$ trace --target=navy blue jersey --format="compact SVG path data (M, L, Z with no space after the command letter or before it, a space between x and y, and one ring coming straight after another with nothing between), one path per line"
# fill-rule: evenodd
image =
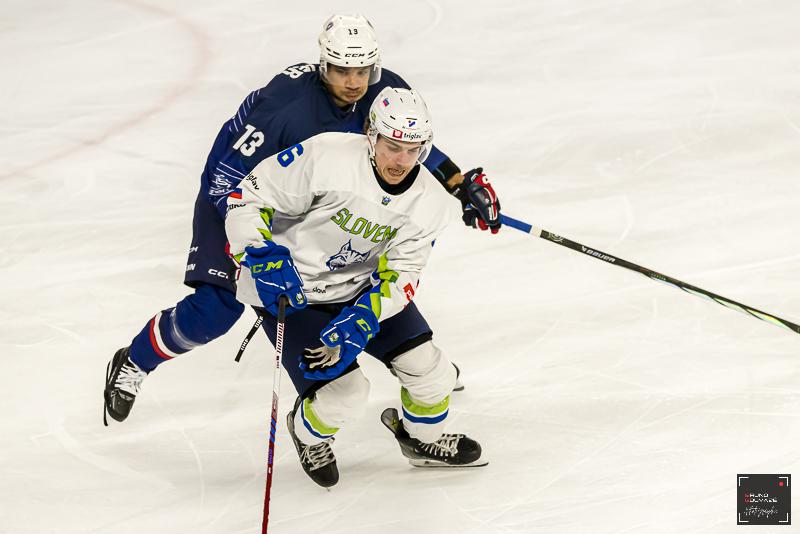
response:
M288 68L276 76L264 87L251 93L240 106L235 115L224 124L216 139L203 171L200 195L216 206L219 213L224 217L226 197L250 171L264 159L308 138L323 132L340 132L363 133L370 106L379 92L386 87L409 88L408 84L396 74L384 68L379 82L369 86L366 95L353 105L342 110L335 104L321 81L318 64L301 63ZM434 146L424 164L432 172L448 157Z

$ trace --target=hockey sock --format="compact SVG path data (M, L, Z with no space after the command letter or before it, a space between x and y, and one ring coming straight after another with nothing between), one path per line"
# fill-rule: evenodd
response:
M295 432L299 440L308 445L313 445L321 442L333 436L339 429L328 425L319 418L315 412L313 406L313 402L307 398L302 401L299 409L295 414Z
M401 387L401 397L403 420L404 427L410 436L425 442L434 442L440 437L444 430L445 421L449 412L449 395L437 404L426 404L413 399L406 388Z
M131 360L148 373L165 361L185 353L194 348L203 345L224 334L232 327L244 311L244 305L238 302L232 292L209 284L203 284L174 307L161 311L150 320L133 340L131 346Z

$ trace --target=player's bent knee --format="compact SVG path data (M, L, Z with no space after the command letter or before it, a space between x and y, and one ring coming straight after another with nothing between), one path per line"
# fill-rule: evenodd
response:
M202 284L197 287L194 293L189 295L176 306L176 324L178 329L189 341L200 344L205 344L229 331L243 313L245 306L237 301L234 293L225 289L209 284Z
M362 415L368 400L370 388L370 383L359 367L354 370L330 382L315 392L312 402L314 413L329 426L340 427L349 421L357 418Z
M457 377L455 368L449 360L437 346L432 341L428 341L394 358L391 363L401 384L414 400L420 403L431 405L439 403L449 395L455 386Z
M245 306L236 299L235 293L227 289L209 284L201 284L196 289L194 295L194 299L203 309L205 313L214 312L221 315L226 319L235 321L244 312Z

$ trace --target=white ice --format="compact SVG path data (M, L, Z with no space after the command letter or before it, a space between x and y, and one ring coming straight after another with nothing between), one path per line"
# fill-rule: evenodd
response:
M0 20L0 273L0 422L0 533L259 533L263 503L273 350L261 333L238 366L232 358L252 319L250 314L220 340L161 367L147 379L131 416L124 424L102 427L102 390L106 361L156 313L188 294L181 284L200 172L216 131L246 95L291 63L316 60L316 36L323 20L334 11L364 11L378 28L386 64L425 94L435 118L437 143L464 169L483 164L500 194L504 212L593 247L793 321L800 321L800 32L800 3L792 0L566 0L467 2L436 0L334 2L93 0L4 0ZM457 225L440 238L417 298L442 348L463 368L466 390L453 396L450 428L478 438L491 464L468 471L414 469L378 420L381 409L398 403L398 385L379 364L361 359L374 387L363 419L340 432L335 445L342 481L329 492L314 485L301 471L283 419L295 396L290 381L283 378L270 532L343 534L736 532L736 474L797 472L800 461L800 336L510 228L493 237Z

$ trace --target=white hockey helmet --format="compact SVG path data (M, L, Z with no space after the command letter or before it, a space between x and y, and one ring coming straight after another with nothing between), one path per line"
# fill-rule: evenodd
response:
M386 87L377 95L370 108L367 131L370 147L370 157L374 158L375 146L379 134L389 139L405 142L422 142L418 160L421 164L429 154L433 138L433 133L430 115L427 107L421 96L415 90L410 89Z
M327 74L327 68L329 64L345 67L359 67L372 66L369 81L370 85L380 81L381 71L380 53L375 31L370 22L363 16L359 14L353 15L332 15L324 24L318 39L320 50L320 67L323 77Z

